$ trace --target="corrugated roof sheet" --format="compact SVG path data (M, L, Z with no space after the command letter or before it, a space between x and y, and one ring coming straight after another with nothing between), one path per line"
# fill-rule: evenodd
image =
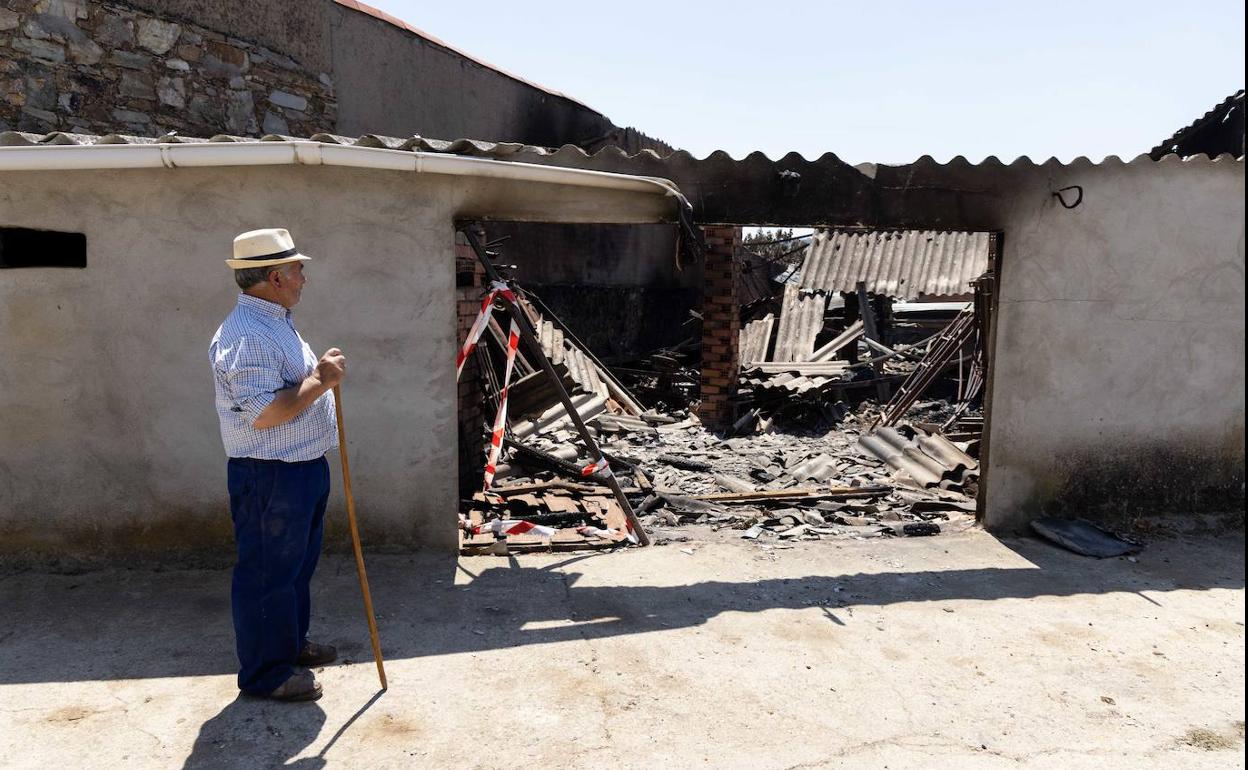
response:
M353 137L323 132L307 137L295 137L270 134L259 137L247 137L223 134L205 138L178 136L144 137L121 134L96 135L55 132L45 134L8 131L0 133L0 146L29 146L53 144L141 144L156 142L287 141L304 139L338 144L472 155L537 162L548 157L554 162L586 161L611 161L639 159L659 162L662 166L715 165L733 164L750 169L766 168L774 173L785 166L833 168L846 165L830 152L809 160L797 152L774 159L759 151L738 159L719 149L699 158L682 149L664 155L647 148L631 154L616 146L604 146L591 153L573 144L553 148L517 143L463 138L448 140L419 137L394 137L372 134ZM852 167L870 177L883 168L907 169L912 167L1014 169L1048 168L1053 169L1135 165L1174 161L1190 165L1228 161L1234 163L1243 160L1228 154L1211 157L1199 155L1179 159L1171 155L1155 160L1146 153L1127 159L1111 154L1096 162L1082 155L1066 163L1055 158L1039 161L1023 155L1007 163L993 155L975 163L959 155L944 163L926 155L908 164L883 165L867 163Z
M347 146L428 152L485 157L503 160L520 160L523 155L528 163L564 152L582 158L596 157L604 153L614 156L624 156L619 148L602 149L592 156L583 149L572 145L554 149L535 145L464 138L447 140L417 136L407 137L395 137L373 134L365 134L353 137L323 132L307 137L298 137L274 134L252 137L220 134L205 138L170 134L157 137L146 137L123 134L96 135L61 132L42 134L14 131L0 132L0 146L127 144L283 141L307 140ZM647 149L635 154L655 158L660 157L655 151Z
M794 467L787 469L787 474L800 481L807 481L811 480L825 482L836 477L839 473L841 468L848 467L849 463L845 463L830 455L822 453L807 459Z
M1245 91L1241 89L1232 94L1187 126L1177 131L1150 151L1149 156L1158 159L1168 154L1176 154L1184 156L1200 153L1204 154L1229 152L1240 156L1244 155ZM1225 132L1222 136L1208 137L1208 141L1202 142L1200 135L1212 128L1219 128L1226 122L1232 130ZM1187 146L1207 144L1211 146Z
M922 296L956 295L972 292L971 282L988 271L992 235L984 232L887 231L818 230L815 234L802 269L801 286L807 291L854 292L858 283L864 282L869 293L903 299L912 299Z
M772 361L807 361L812 355L816 338L824 326L827 296L821 292L811 293L791 284L785 286L780 319Z
M610 395L607 386L600 377L597 367L573 341L566 339L564 333L552 321L543 318L534 311L535 321L534 326L545 356L556 366L562 365L566 367L569 376L583 392L594 394L607 399Z
M767 354L775 321L774 315L769 313L764 317L750 322L744 325L739 333L739 356L742 366L746 367L753 363L767 360Z
M843 381L841 375L805 375L795 372L786 372L771 374L758 369L752 369L742 372L740 379L741 385L750 388L756 393L764 393L768 391L781 391L788 395L800 396L812 391L818 393L832 383Z
M511 424L512 434L515 439L523 439L531 435L549 433L566 427L572 424L571 418L561 403L556 403L536 417ZM606 397L592 393L572 395L571 400L582 420L587 422L606 411Z
M891 468L906 475L925 488L939 487L947 489L959 489L978 475L979 463L939 433L927 433L907 425L896 429L888 427L881 428L873 434L861 437L858 444L860 448L883 461Z
M354 147L448 154L577 169L587 164L566 163L561 160L572 157L590 158L583 149L570 145L557 150L531 145L466 139L444 140L415 136L404 138L365 134L355 138L328 133L317 133L308 138L269 134L257 138L222 134L207 138L185 137L172 133L157 137L143 137L121 134L94 135L60 132L41 134L13 131L0 131L0 147L14 147L118 145L284 142L308 141ZM681 193L679 226L682 236L679 241L682 254L700 258L702 246L701 231L695 227L691 207L687 198ZM625 157L622 150L613 147L610 151L602 150L591 157L595 160L605 154L615 157ZM659 155L651 150L643 150L632 157L644 157L652 161L659 161ZM607 173L631 173L626 170Z
M761 225L810 226L813 222L831 226L856 226L884 223L894 228L984 230L994 226L983 200L1033 175L1162 165L1169 163L1190 168L1191 173L1208 173L1217 165L1242 167L1243 160L1227 155L1211 158L1168 154L1156 161L1144 154L1128 161L1112 155L1097 163L1081 156L1067 163L1052 159L1040 163L1024 156L1007 164L992 155L975 164L960 156L942 164L927 156L902 166L864 165L853 168L829 152L811 161L794 152L773 160L759 151L739 160L719 150L700 159L683 150L661 154L647 148L633 154L611 143L591 153L572 144L555 149L527 145L463 139L448 141L419 137L401 138L367 134L354 138L318 132L311 140L337 144L452 153L537 164L664 178L676 183L694 208L686 219L708 222L749 222ZM139 138L121 135L87 136L62 133L42 134L0 133L0 145L23 145L210 141L184 137ZM256 141L255 137L216 136L211 141ZM287 141L304 137L269 136L260 139ZM681 245L698 243L691 229ZM786 183L801 178L799 187Z

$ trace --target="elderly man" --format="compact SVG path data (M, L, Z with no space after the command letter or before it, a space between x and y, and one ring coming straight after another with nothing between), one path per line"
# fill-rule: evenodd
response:
M282 700L311 700L319 697L322 689L309 668L334 661L336 649L307 640L310 611L309 583L318 561L330 483L326 452L337 445L336 415L332 389L345 375L345 358L340 350L332 347L318 360L293 326L290 309L297 304L306 281L302 265L310 259L299 253L286 229L268 229L245 232L234 239L234 258L226 261L242 291L235 307L214 335L210 349L221 434L228 460L228 485L237 549L232 588L232 608L240 670L237 683L242 692Z

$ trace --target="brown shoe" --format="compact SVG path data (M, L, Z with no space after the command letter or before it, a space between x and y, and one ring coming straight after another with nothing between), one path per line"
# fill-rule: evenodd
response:
M310 670L304 669L296 669L294 673L284 682L265 697L276 700L285 701L309 701L319 699L322 694L322 687Z
M320 644L310 641L306 641L296 660L296 664L305 667L313 667L326 665L336 660L337 656L337 649L331 645Z

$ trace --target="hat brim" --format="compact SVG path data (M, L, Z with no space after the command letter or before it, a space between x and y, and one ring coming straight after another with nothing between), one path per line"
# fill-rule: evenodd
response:
M276 259L264 260L242 259L226 259L227 266L234 270L258 268L275 266L294 262L311 261L309 257L300 253Z

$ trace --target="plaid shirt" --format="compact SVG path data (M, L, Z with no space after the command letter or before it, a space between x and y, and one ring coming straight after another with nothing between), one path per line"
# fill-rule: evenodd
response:
M289 310L277 304L241 293L236 306L214 335L209 352L214 375L215 400L225 452L228 456L294 462L317 459L337 445L336 415L332 392L327 392L289 422L265 429L254 429L253 422L274 399L276 391L297 386L315 370L318 359L294 328Z

